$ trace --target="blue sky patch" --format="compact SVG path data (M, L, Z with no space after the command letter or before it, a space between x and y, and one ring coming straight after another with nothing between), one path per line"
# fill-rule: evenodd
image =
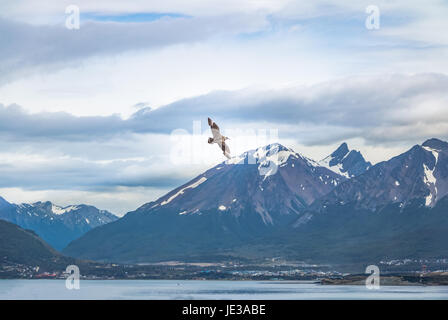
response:
M116 14L114 15L98 13L87 13L81 14L81 21L88 21L113 22L129 23L144 22L149 22L157 20L164 18L185 18L190 16L182 14L176 13L164 13L149 12L145 13L138 13Z

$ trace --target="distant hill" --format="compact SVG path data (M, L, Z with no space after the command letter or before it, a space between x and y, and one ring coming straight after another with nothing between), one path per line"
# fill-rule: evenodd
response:
M52 248L32 231L23 229L15 224L2 220L0 220L0 264L7 263L14 263L34 266L38 266L43 269L47 269L51 270L56 269L64 270L67 265L71 264L75 260L63 256Z

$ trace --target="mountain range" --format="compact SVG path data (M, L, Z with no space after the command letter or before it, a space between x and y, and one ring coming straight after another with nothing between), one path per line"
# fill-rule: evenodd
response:
M297 221L306 216L308 208L314 203L350 179L366 172L371 166L358 151L350 151L345 143L328 157L321 161L315 161L277 143L243 153L210 169L155 201L146 204L115 222L92 230L79 239L74 241L64 250L65 254L83 258L108 261L135 262L176 259L205 259L209 260L233 258L237 248L243 247L253 241L276 233L280 230L290 230ZM259 248L260 254L263 255L263 248Z
M86 232L101 225L115 221L119 218L106 210L100 210L95 207L86 205L73 205L62 207L56 205L50 202L38 202L30 204L13 204L0 197L0 219L14 223L26 229L32 230L54 248L60 250L67 246L73 240L78 238Z
M298 258L326 261L341 261L348 263L384 260L398 258L444 258L448 256L448 217L446 213L448 209L448 143L437 139L429 139L420 145L416 145L407 151L387 161L377 163L364 173L349 180L335 188L325 196L315 201L299 219L293 224L293 228L284 234L271 236L271 240L278 242L280 238L287 243L283 250Z
M377 164L364 174L353 178L348 182L335 189L320 201L314 204L315 209L323 204L348 203L356 203L357 207L369 208L373 209L390 204L397 203L402 207L417 199L424 199L424 206L434 207L437 202L448 194L448 143L435 139L429 139L421 145L416 145L406 152L389 160Z
M321 161L315 161L277 143L246 152L219 164L156 200L147 203L119 219L93 207L81 206L58 207L48 201L27 205L13 205L0 198L0 214L34 230L51 244L56 224L62 230L76 226L80 236L71 233L72 241L62 251L65 255L77 258L104 261L135 263L175 260L190 261L261 260L279 257L289 260L329 263L352 264L376 263L380 260L407 258L448 258L448 217L445 213L448 208L448 143L437 139L429 139L420 145L416 145L400 155L374 165L364 159L359 151L349 149L346 143L341 144L335 151ZM44 219L46 226L39 229L26 219ZM77 225L88 224L84 230Z

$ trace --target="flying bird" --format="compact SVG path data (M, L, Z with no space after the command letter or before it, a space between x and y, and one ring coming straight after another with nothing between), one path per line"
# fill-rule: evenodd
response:
M210 127L212 132L213 138L208 138L208 143L210 144L217 143L220 148L223 152L224 155L229 159L231 158L230 154L230 150L228 146L225 142L225 141L230 139L229 138L225 136L221 135L220 130L218 126L212 119L208 118L208 123Z

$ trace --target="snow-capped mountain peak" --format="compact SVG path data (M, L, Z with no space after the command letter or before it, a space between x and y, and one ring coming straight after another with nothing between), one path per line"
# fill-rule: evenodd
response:
M278 143L275 143L245 152L226 161L210 169L183 185L154 201L146 204L137 210L141 212L173 212L180 216L193 216L202 215L207 212L230 215L238 217L244 212L252 212L259 216L265 224L275 224L280 223L292 214L297 214L318 198L326 194L347 179L321 166L316 162Z
M224 162L227 164L253 164L260 163L267 160L270 161L274 161L278 164L285 162L289 156L294 155L298 155L291 149L287 148L282 145L278 143L273 143L256 149L247 151L237 156L235 156Z
M302 159L307 162L311 167L320 166L317 162L304 156L297 152L278 143L274 143L245 152L226 161L224 163L228 165L257 165L258 170L260 175L266 177L274 175L278 172L278 168L287 165L288 159ZM294 164L292 164L293 168Z

